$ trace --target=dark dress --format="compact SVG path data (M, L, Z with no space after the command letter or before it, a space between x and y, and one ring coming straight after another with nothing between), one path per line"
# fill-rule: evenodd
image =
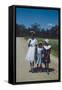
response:
M44 63L50 63L51 59L50 61L50 56L51 48L48 49L44 48Z

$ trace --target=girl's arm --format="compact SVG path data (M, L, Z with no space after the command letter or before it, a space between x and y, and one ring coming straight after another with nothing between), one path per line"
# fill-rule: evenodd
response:
M36 38L35 45L36 47L38 44L38 42Z
M27 43L29 48L31 41L31 40L32 39L28 39Z
M30 47L31 39L28 44L28 47Z

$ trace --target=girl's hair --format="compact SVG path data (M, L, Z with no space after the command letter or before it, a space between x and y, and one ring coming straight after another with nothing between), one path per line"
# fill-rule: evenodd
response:
M42 43L37 44L40 46L41 45L42 47Z

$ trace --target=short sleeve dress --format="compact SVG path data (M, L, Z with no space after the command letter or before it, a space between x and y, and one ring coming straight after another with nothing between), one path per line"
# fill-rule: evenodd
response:
M41 64L43 61L43 55L42 57L43 53L43 48L37 48L37 64Z
M32 39L28 39L28 45L30 41L30 44L28 48L28 50L26 56L26 60L30 62L33 62L35 58L35 45L37 45L37 39L36 38Z

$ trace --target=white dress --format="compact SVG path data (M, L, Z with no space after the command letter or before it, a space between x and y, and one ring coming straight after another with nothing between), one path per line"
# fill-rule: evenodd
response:
M28 47L28 51L26 56L26 60L30 62L33 62L35 57L35 45L37 45L37 40L35 38L33 39L28 39L28 44L30 42L30 46ZM29 41L31 40L31 42Z
M43 55L42 51L43 53L43 48L39 48L38 46L37 51L37 64L41 64L43 60L42 59Z

